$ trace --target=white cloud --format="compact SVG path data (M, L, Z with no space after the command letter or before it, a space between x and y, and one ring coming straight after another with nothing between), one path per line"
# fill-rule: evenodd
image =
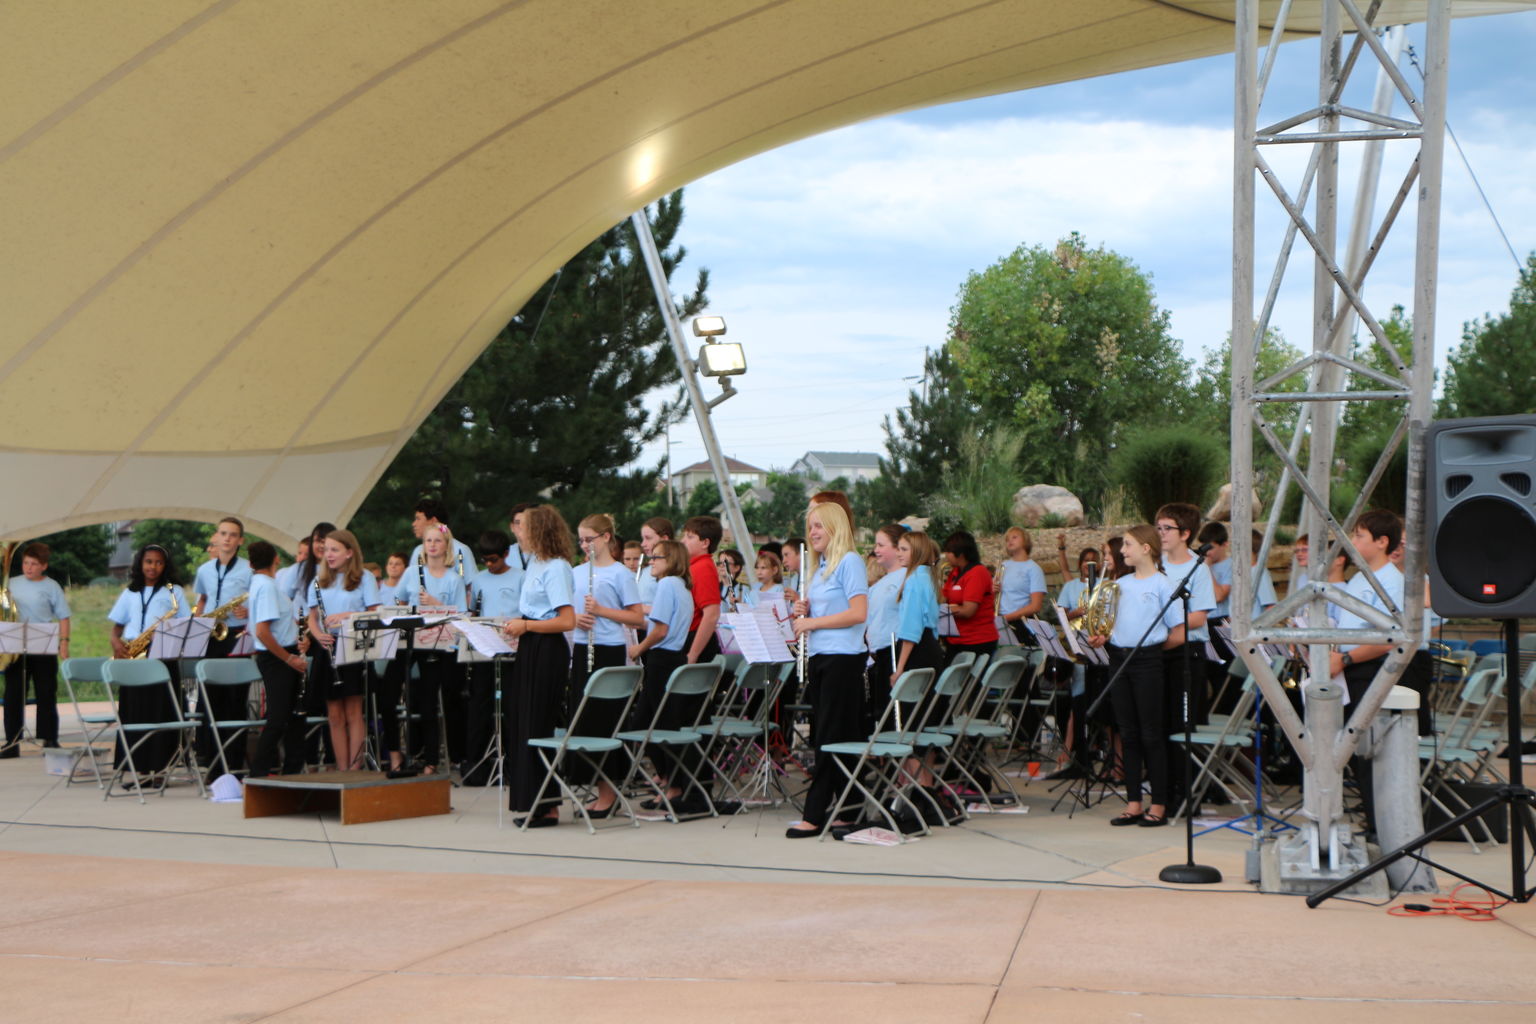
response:
M904 377L920 373L923 347L942 343L950 307L967 273L986 266L1020 244L1046 244L1073 230L1132 259L1149 275L1192 359L1225 337L1230 324L1232 142L1222 128L1123 118L1085 122L1055 109L1050 116L938 121L929 116L872 121L770 152L705 178L689 188L684 236L693 258L711 267L713 309L728 316L732 338L747 345L750 371L739 383L743 394L717 409L717 423L725 449L755 464L786 466L807 448L881 450L880 419L906 400ZM1442 219L1437 364L1460 339L1462 321L1506 307L1516 270L1457 155L1448 149ZM1536 187L1529 172L1536 148L1527 110L1472 106L1458 114L1461 142L1522 258L1536 245ZM1412 306L1414 208L1411 198L1368 284L1367 299L1383 318L1395 302ZM1274 323L1299 347L1310 344L1311 265L1297 256L1289 269ZM1262 296L1284 227L1284 213L1260 183L1256 286ZM1411 143L1388 149L1375 215L1380 218L1412 152ZM1294 192L1307 154L1304 147L1272 147L1266 154ZM674 465L703 456L691 427L674 430ZM1340 202L1347 214L1355 191L1356 157L1347 154L1340 169Z

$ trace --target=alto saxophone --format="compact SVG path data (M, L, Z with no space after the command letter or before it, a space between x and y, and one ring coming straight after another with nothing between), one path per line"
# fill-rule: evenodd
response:
M126 646L126 659L136 659L145 657L157 628L178 614L179 607L174 586L169 586L168 591L171 602L169 610L148 626Z
M247 593L237 597L213 610L210 614L215 623L211 631L211 636L213 640L221 642L227 638L229 631L227 619L244 605L248 597Z

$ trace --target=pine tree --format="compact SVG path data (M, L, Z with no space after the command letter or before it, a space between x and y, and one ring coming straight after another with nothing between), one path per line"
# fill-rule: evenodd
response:
M472 546L481 530L507 528L507 512L514 502L547 499L558 505L571 521L596 511L620 515L620 531L637 531L640 509L654 502L660 468L625 470L684 408L681 390L654 413L643 402L655 390L679 383L680 377L631 224L625 220L592 241L539 289L424 421L366 499L350 524L370 557L404 541L413 503L428 496L442 501L455 535ZM657 202L651 210L652 228L669 279L687 252L676 240L683 214L681 190ZM708 270L700 269L692 290L678 302L680 315L689 318L707 305Z

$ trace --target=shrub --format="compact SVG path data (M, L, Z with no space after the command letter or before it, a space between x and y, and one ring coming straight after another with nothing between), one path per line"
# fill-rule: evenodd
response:
M1223 477L1226 452L1220 443L1206 434L1185 427L1170 427L1143 432L1122 446L1115 455L1112 467L1113 479L1125 489L1129 502L1149 523L1160 505L1170 502L1188 502L1203 508Z

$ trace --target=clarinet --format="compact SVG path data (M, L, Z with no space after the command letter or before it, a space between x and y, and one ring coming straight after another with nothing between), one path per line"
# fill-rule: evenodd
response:
M799 639L797 654L797 673L802 692L806 683L808 652L807 644L808 638L808 632L802 632ZM808 586L803 585L806 578L805 568L806 564L806 552L805 545L800 546L800 561L801 569L797 576L797 583L801 583L803 592L799 598L806 602L808 612Z
M329 627L326 621L326 612L321 589L316 581L314 585L315 606L322 631L329 634ZM332 668L333 686L340 687L339 668L335 659L339 651L339 637L333 639L333 644L329 652L329 660Z
M586 655L587 673L589 677L594 670L595 662L595 635L596 623L594 614L594 621L587 631ZM588 596L595 601L595 558L593 549L590 545L587 551L589 571L589 589Z

